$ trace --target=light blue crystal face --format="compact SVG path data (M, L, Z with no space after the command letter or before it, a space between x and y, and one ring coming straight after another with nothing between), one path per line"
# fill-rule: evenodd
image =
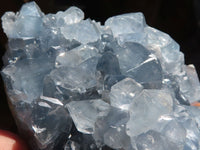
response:
M109 104L100 99L93 99L93 100L75 101L73 101L67 104L67 107L76 126L79 131L86 134L90 134L94 133L94 126L97 119L98 118L102 116L106 116L107 115L110 108ZM81 125L80 123L81 121Z
M200 109L189 105L191 103L200 100L200 84L194 65L185 65L183 53L179 51L179 46L169 35L147 25L143 13L129 13L108 18L104 25L89 19L84 19L84 13L78 8L73 6L65 11L45 15L34 1L23 5L19 13L7 12L2 16L2 26L8 38L8 49L4 57L5 66L1 72L10 104L20 132L26 137L34 150L95 150L99 149L134 150L200 150Z

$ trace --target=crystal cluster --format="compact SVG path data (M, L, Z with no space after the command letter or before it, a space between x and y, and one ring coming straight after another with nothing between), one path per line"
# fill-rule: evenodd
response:
M115 16L107 19L104 26L90 19L84 19L84 14L79 8L71 7L65 11L44 15L34 1L23 5L19 12L6 12L2 18L2 26L8 38L8 49L4 57L5 66L1 72L5 84L10 106L21 134L26 137L34 150L104 150L108 149L123 150L200 150L200 109L189 104L200 100L200 85L194 65L184 65L184 56L176 42L168 35L147 25L143 13L132 13Z

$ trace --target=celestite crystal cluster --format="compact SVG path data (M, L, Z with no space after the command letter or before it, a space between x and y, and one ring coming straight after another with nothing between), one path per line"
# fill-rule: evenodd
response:
M15 117L19 130L29 141L32 146L33 150L109 150L113 149L118 150L200 150L200 109L189 104L200 99L200 85L194 65L184 65L184 56L176 42L168 35L147 25L143 13L132 13L115 16L107 19L104 26L90 19L84 19L84 14L79 8L71 7L63 12L44 15L34 1L23 5L19 12L6 12L2 18L2 26L8 38L8 49L4 57L5 66L2 73L11 109Z

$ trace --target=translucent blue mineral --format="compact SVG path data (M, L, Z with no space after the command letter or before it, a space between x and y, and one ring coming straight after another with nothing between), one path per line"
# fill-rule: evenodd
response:
M3 59L5 66L1 72L4 82L10 106L21 134L26 137L33 150L104 150L108 149L123 150L200 150L200 109L189 104L200 100L200 83L194 65L184 65L184 56L176 42L168 35L147 25L142 12L119 15L107 19L104 26L90 19L84 19L84 13L78 7L70 7L67 11L44 15L34 1L23 5L19 12L6 12L2 18L2 26L8 38L8 49Z

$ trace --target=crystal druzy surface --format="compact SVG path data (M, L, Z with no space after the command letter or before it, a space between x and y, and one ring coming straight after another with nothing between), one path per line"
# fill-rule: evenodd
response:
M34 150L95 150L99 149L134 150L200 150L200 109L189 104L200 100L200 86L196 71L193 65L185 65L183 53L179 49L179 45L168 35L147 25L141 12L118 15L107 19L104 25L89 19L84 19L84 14L79 8L71 7L65 11L44 15L34 1L23 5L19 12L6 12L2 18L2 26L8 38L8 48L4 58L5 66L1 72L4 82L10 106L21 134L25 136Z

